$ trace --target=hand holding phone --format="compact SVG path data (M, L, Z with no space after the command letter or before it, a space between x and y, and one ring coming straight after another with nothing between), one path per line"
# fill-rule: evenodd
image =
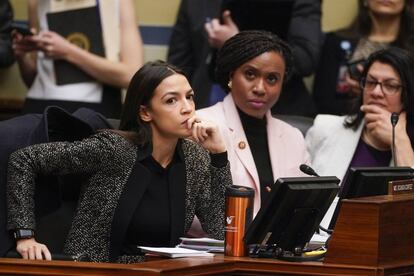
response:
M30 30L28 26L24 24L13 22L11 25L11 29L14 30L15 30L20 34L24 36L30 36L35 34Z
M348 73L351 79L358 81L360 80L363 69L365 62L365 60L361 59L347 64L348 69Z

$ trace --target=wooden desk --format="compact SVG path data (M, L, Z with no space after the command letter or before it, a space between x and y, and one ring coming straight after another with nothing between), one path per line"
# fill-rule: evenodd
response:
M240 275L244 274L291 275L393 275L400 274L409 275L414 274L414 261L409 263L401 263L379 267L367 266L359 266L332 264L325 264L316 262L296 263L265 259L241 258L224 257L219 255L213 258L195 258L167 259L151 261L143 263L126 265L118 264L73 262L59 261L26 261L19 259L0 259L0 275L113 275L198 275L211 275L236 274Z

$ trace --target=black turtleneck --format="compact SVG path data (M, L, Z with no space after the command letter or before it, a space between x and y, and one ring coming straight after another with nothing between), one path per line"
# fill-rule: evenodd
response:
M238 111L243 127L245 133L248 141L249 146L251 150L255 164L259 177L261 193L261 206L265 202L267 198L269 193L266 187L270 187L274 183L273 175L268 147L267 132L266 123L266 118L260 119L255 118L243 113L239 108Z

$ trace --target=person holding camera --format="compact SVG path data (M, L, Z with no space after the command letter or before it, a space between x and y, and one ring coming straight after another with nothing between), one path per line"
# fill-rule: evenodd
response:
M414 0L408 0L376 1L378 0L359 0L359 11L355 20L348 28L327 34L323 46L321 59L315 76L313 97L319 113L342 115L348 114L353 105L357 103L358 95L362 92L359 83L360 75L364 68L365 61L369 55L376 51L392 46L396 46L414 52L413 44L414 36L414 23L413 18Z

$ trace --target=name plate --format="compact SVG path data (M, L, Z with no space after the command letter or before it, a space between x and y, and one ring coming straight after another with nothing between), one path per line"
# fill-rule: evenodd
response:
M414 194L414 179L407 179L405 180L401 180L389 181L388 184L388 193L389 195L408 194Z

